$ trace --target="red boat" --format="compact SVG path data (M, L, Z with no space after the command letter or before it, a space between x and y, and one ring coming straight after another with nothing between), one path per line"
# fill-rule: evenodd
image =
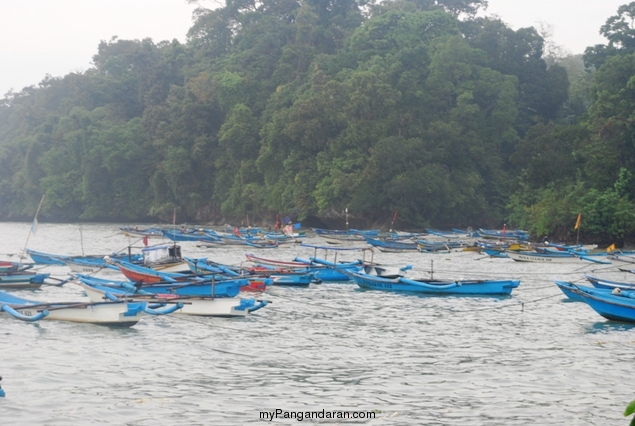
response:
M167 273L163 273L159 271L155 271L149 268L141 267L134 265L129 266L124 262L119 262L113 261L125 277L134 282L153 283L165 282L167 277L175 281L186 281L191 280L196 277L204 277L204 275ZM267 286L262 277L244 277L249 280L249 285L243 286L239 290L246 292L264 292Z

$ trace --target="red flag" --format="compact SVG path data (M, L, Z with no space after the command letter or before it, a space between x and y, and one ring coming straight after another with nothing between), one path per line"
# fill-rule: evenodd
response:
M395 210L393 217L393 222L396 221L397 216L398 212L396 211Z
M148 237L149 236L145 235L144 234L143 241L144 246L148 246Z

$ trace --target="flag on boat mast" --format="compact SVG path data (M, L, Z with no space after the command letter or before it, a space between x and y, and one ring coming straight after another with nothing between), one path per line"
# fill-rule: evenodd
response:
M32 235L36 235L38 228L38 224L37 217L41 208L45 195L46 194L43 194L37 209L32 223L31 230Z
M577 217L576 224L575 222L574 230L578 230L580 226L581 218L581 213L579 213Z

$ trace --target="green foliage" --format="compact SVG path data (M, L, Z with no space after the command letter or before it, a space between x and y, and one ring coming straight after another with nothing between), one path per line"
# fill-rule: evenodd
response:
M624 417L627 417L635 413L635 400L634 400L630 402L626 408L624 413ZM630 426L635 426L635 416L632 420L631 418Z
M41 216L64 220L113 220L158 219L170 222L175 209L181 221L252 220L292 211L300 217L338 215L347 207L372 224L397 212L404 227L496 226L503 222L528 229L535 235L548 234L571 238L574 219L581 211L585 238L628 239L635 235L633 208L635 161L635 55L632 51L631 4L621 8L602 30L610 41L596 73L584 73L564 61L545 62L543 37L533 28L511 29L500 20L474 17L487 3L479 0L404 0L377 3L349 0L269 0L258 3L238 0L213 10L197 9L187 43L113 39L99 43L91 70L58 78L47 77L40 84L9 95L0 103L0 219L30 218L43 192L48 196Z

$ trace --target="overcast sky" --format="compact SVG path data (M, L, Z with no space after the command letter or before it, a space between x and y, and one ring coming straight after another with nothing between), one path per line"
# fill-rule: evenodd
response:
M186 34L192 22L191 15L196 6L188 4L186 0L0 0L0 98L10 90L19 91L24 87L37 84L48 74L58 78L70 72L82 72L89 68L92 56L96 53L99 42L117 36L121 39L142 39L150 36L155 42L175 39L184 42ZM514 29L542 25L551 29L553 41L571 53L582 53L587 46L607 42L599 34L599 29L609 17L615 15L620 5L629 3L629 0L489 0L488 15L495 14ZM202 3L210 8L214 3L208 0Z

